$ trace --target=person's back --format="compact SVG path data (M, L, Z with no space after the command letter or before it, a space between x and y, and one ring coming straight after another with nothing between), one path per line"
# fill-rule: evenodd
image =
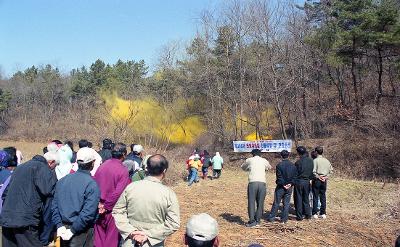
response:
M312 159L306 155L304 155L298 160L297 160L295 164L298 172L297 177L298 179L311 180L313 177L313 172L314 166L313 159Z
M55 185L57 180L54 172L49 167L45 158L38 155L31 160L17 167L14 171L7 189L3 195L4 201L1 215L0 216L0 222L1 226L12 227L37 226L39 224L41 208L46 197L52 194Z
M101 199L113 197L114 199L115 190L123 181L124 187L130 182L126 180L130 178L127 170L120 160L112 158L108 160L104 163L98 168L94 178L98 183L100 188L101 194ZM114 205L106 205L111 209Z
M100 193L97 184L90 175L90 171L84 171L79 169L77 172L68 175L63 178L57 183L56 190L56 196L53 203L57 203L58 210L60 214L62 222L70 224L74 223L78 225L80 222L76 221L83 206L88 194L95 194L99 197ZM98 201L94 201L92 206L95 208L95 212L97 211ZM94 212L92 224L94 223L95 214ZM83 228L78 230L84 230Z
M214 156L211 161L213 166L213 169L217 170L221 170L223 165L223 159L219 154L218 152L217 155Z
M112 158L111 151L110 149L103 149L105 148L101 149L98 153L102 159L103 164L106 160L108 160Z
M315 171L315 175L319 175L328 176L332 171L333 170L330 161L323 156L322 155L318 155L316 159L313 160L314 163L313 163Z
M111 214L115 217L115 222L122 236L125 241L123 246L132 246L132 242L136 241L141 246L163 246L165 238L179 229L180 221L179 205L175 193L169 188L162 184L162 181L168 168L168 161L161 155L154 155L148 159L148 169L149 175L143 180L128 185L120 197Z
M253 156L255 157L248 158L245 163L248 166L245 166L241 167L245 170L249 171L249 177L248 175L249 182L266 182L266 171L271 168L269 162L265 159L259 156Z
M290 161L286 159L284 159L278 164L276 168L277 172L277 179L276 184L282 186L288 184L293 184L295 179L297 175L297 170L295 165Z
M167 209L175 198L175 194L172 190L161 183L153 177L149 176L142 180L135 183L132 183L126 187L126 193L127 199L129 203L129 207L134 208L134 212L130 216L132 221L143 222L149 225L148 231L151 229L151 225L156 226L164 222L164 216Z

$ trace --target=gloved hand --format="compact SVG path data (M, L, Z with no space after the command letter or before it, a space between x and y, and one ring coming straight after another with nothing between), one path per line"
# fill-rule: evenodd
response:
M57 230L57 237L58 237L65 233L67 230L65 226L61 226L63 227L59 227Z
M67 229L61 236L62 239L67 241L71 239L73 235L72 231L69 229Z

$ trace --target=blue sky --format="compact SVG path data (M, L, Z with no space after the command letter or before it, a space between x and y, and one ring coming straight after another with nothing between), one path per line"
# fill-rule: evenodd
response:
M58 67L64 72L83 65L89 65L99 57L107 63L114 63L119 59L136 61L144 59L147 64L152 65L156 62L157 54L161 47L171 41L188 41L195 33L199 15L203 9L212 9L221 4L225 0L0 0L0 70L4 75L8 76L31 65L42 65L50 63Z

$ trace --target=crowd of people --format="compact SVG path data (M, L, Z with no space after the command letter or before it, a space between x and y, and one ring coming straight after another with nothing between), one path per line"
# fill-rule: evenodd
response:
M72 142L51 141L43 150L43 155L36 155L30 160L24 163L22 153L13 147L0 149L0 224L2 228L2 247L25 246L46 246L55 239L62 246L94 246L99 247L164 246L165 239L180 228L180 212L178 199L174 191L162 183L169 168L169 163L162 154L144 155L144 148L138 144L131 144L129 155L125 143L115 143L109 139L104 139L102 148L98 151L94 150L91 142L84 140L78 141L79 150L75 152ZM296 150L299 157L294 164L289 159L289 151L283 150L280 154L282 159L276 167L276 185L273 205L267 218L267 222L275 222L280 202L284 203L279 222L286 223L289 218L290 201L293 193L297 220L317 218L326 219L326 194L328 181L333 169L331 164L323 155L323 148L318 146L309 154L304 146L299 146ZM266 194L266 171L272 168L269 162L261 156L261 151L255 148L251 153L253 157L247 159L240 168L249 172L247 192L249 220L246 227L254 227L260 224L263 213ZM193 247L216 247L220 245L218 225L217 221L205 212L194 216L188 220L182 245ZM196 149L186 163L189 171L188 180L189 186L198 181L198 172L203 179L207 179L209 167L213 170L212 178L220 178L224 162L218 151L213 157L205 150L199 153ZM312 197L312 206L310 206L310 193Z
M0 224L2 228L2 247L18 246L46 246L55 239L62 246L95 246L99 247L140 246L164 246L165 239L180 228L180 213L178 200L173 190L162 184L169 166L167 159L159 154L144 156L144 148L138 144L130 144L131 151L128 155L126 144L116 143L109 139L104 139L102 148L98 151L94 150L91 142L82 139L78 143L79 149L75 153L72 141L62 142L58 140L51 141L43 150L43 155L36 155L29 161L22 163L22 154L14 148L5 148L0 151L0 184L1 204ZM184 244L195 247L218 246L218 225L215 219L206 214L192 216L188 223L185 236ZM203 160L208 158L203 156Z
M186 166L188 173L187 179L188 181L188 187L195 183L199 182L199 173L201 172L202 179L206 180L208 177L208 172L211 167L213 174L209 177L212 179L216 179L220 178L224 163L223 159L219 152L216 152L212 158L208 151L204 150L203 152L199 153L198 149L195 149L191 155L186 162Z
M282 160L276 167L276 186L274 196L274 201L270 212L266 221L274 222L281 202L283 206L280 219L281 223L286 223L288 220L290 205L292 194L294 191L294 201L296 216L296 220L301 221L304 219L326 219L326 195L328 180L333 170L331 163L323 156L323 147L319 146L312 151L310 156L305 147L300 146L296 149L298 156L298 160L293 164L289 159L289 153L286 149L280 152ZM272 168L266 159L261 157L261 150L255 149L251 151L253 157L246 160L242 167L243 170L249 171L248 196L248 210L249 218L248 227L253 227L259 225L264 209L264 202L266 194L266 171ZM310 193L312 196L312 208L310 205Z

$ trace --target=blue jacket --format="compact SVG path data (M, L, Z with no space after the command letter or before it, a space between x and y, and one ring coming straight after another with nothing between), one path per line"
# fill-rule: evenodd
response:
M279 186L284 186L288 184L294 184L296 176L297 176L297 169L295 165L291 162L289 160L285 159L286 160L283 160L277 165L276 170L276 184Z
M97 216L98 209L98 205L100 198L100 191L98 185L92 177L89 171L79 169L76 173L68 175L61 179L57 182L56 189L52 205L52 210L53 214L52 218L53 222L58 228L65 224L71 226L71 230L74 234L77 233L82 232L93 226Z

